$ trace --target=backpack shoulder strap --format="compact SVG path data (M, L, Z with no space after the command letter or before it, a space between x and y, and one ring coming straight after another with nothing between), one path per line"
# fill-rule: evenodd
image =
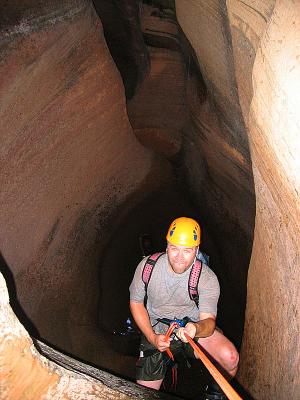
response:
M156 264L156 263L160 257L164 254L166 254L164 252L160 252L149 256L147 259L142 272L142 281L144 281L146 293L147 292L147 288L151 277L152 275L153 269Z
M202 262L198 260L196 260L191 270L189 277L188 284L188 288L190 299L194 301L197 307L199 307L199 300L198 285L202 269Z

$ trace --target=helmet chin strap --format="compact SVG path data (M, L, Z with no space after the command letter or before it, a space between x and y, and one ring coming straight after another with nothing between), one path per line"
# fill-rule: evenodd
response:
M195 257L192 264L190 265L193 266L195 264L197 257L199 253L199 246L197 246L197 248L196 252Z

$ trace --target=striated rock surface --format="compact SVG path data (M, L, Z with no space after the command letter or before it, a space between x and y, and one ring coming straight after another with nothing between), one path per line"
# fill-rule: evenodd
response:
M128 114L135 133L140 142L160 154L170 159L178 153L181 147L182 130L187 120L188 114L186 106L185 73L185 67L180 49L178 37L178 28L174 14L169 14L163 10L144 4L141 8L141 25L148 48L148 52L150 56L151 68L143 83L135 95L128 103Z
M100 22L90 2L83 1L45 2L40 6L27 3L18 8L11 2L4 11L7 16L1 35L0 94L1 141L0 194L0 246L16 287L16 298L42 338L68 352L107 368L115 364L117 371L133 376L134 364L112 352L97 328L97 314L99 290L98 271L101 266L101 251L113 233L115 226L122 217L146 192L147 187L157 188L169 174L168 166L139 144L132 132L126 112L124 89L120 76L107 49ZM157 176L157 169L164 172Z
M0 400L21 400L28 399L32 400L47 399L85 400L100 399L172 399L172 397L138 386L75 360L58 352L41 342L37 341L35 346L27 332L18 320L10 306L8 293L5 280L0 272ZM43 356L41 352L48 357Z
M201 221L207 225L221 256L221 264L211 254L212 267L216 270L221 286L221 295L219 305L219 321L225 333L239 346L242 336L246 289L247 272L251 251L251 244L253 235L255 208L253 182L247 132L240 106L234 69L231 39L228 22L226 4L214 1L206 2L202 1L192 2L183 0L176 2L176 13L180 25L195 52L190 50L186 40L181 41L186 56L188 77L187 88L187 98L191 119L190 125L185 129L183 149L183 162L186 179L198 205Z
M265 14L267 23L257 50L252 72L253 92L248 121L255 182L257 207L254 242L248 278L248 292L246 321L242 352L242 360L240 379L244 385L248 387L255 398L266 399L298 399L300 391L299 303L300 223L300 170L299 155L300 141L299 137L300 119L298 109L300 94L300 11L298 2L288 2L276 1L274 5L270 2L269 9L274 6L272 14ZM247 29L243 28L239 35L246 35ZM235 28L241 27L234 18ZM245 27L249 20L244 15Z
M161 196L165 207L158 215L163 226L167 212L179 213L168 206L175 198L167 190L173 185L169 164L151 153L150 149L175 162L182 190L190 190L201 224L208 227L216 249L211 255L211 262L220 279L222 290L219 306L219 324L237 345L241 342L247 288L247 312L238 379L254 399L298 399L300 391L299 372L299 280L298 276L300 235L299 168L299 27L300 19L298 2L275 0L264 1L176 1L176 12L183 34L174 18L173 1L148 1L143 4L132 1L96 1L95 6L103 21L111 53L122 75L128 99L128 112L137 141L127 118L124 91L120 76L106 46L100 22L90 2L81 0L49 1L36 4L27 0L20 5L16 0L1 5L0 116L1 120L0 173L0 246L7 264L6 270L15 305L20 304L42 338L67 352L132 378L134 374L134 358L114 352L110 338L98 328L99 297L106 295L103 306L109 305L110 295L105 294L111 278L102 266L104 248L114 248L110 261L116 265L118 238L126 237L132 214L143 220L143 206L133 212L135 205L145 199L148 189L153 195L150 200L154 203L162 185L167 189ZM1 391L3 398L22 399L29 394L30 398L77 398L79 389L84 396L126 397L145 396L122 381L62 356L41 342L32 341L9 308L5 285L1 279L0 313ZM73 372L68 371L41 356L41 352ZM139 236L139 220L131 230ZM153 220L147 222L148 229L158 224ZM113 383L109 389L98 380ZM247 284L253 234L254 242ZM183 204L183 195L176 196ZM115 321L109 321L111 330Z
M130 99L142 82L149 69L149 56L144 42L140 25L140 18L142 7L136 0L94 0L93 2L96 10L102 22L106 41L116 65L120 72L125 86L126 97Z
M232 41L232 50L234 58L235 70L235 74L238 86L238 95L245 122L247 125L250 105L253 95L252 74L254 62L256 57L256 53L259 47L261 39L264 34L275 4L275 0L270 0L253 4L253 1L246 1L242 3L235 0L228 0L227 3L228 16L230 25L230 29Z
M205 160L202 164L202 169L193 169L194 180L191 185L194 190L198 181L207 187L208 194L204 194L209 213L222 203L222 210L227 210L226 225L235 218L239 229L236 237L231 235L230 249L235 252L242 231L249 240L253 226L250 219L252 204L250 162L247 153L247 136L249 141L254 178L256 201L256 213L253 249L249 271L246 320L241 356L239 379L254 399L297 399L300 393L299 370L299 279L297 273L299 262L299 137L298 133L300 123L297 108L299 85L299 6L297 2L271 1L261 3L230 1L221 4L215 1L203 2L176 1L176 8L179 21L194 49L207 87L208 101L203 100L200 107L196 100L193 104L193 119L195 123L195 133L190 137L195 148L204 150ZM245 283L238 271L241 265L236 263L237 259L230 256L231 268L227 269L236 284ZM217 185L208 187L206 169ZM196 98L194 84L191 88L190 102ZM213 212L212 219L217 222L218 212ZM186 144L187 149L191 152L191 146ZM223 240L229 245L224 234Z
M31 339L26 331L17 319L9 304L9 299L5 281L1 273L0 276L0 359L1 363L0 378L1 386L0 399L50 399L78 399L78 396L87 399L101 398L106 399L114 398L125 399L130 397L111 389L91 378L67 370L48 360L39 354L33 344Z

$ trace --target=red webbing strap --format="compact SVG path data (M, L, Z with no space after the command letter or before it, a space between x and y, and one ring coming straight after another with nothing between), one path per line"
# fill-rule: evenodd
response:
M176 391L177 387L178 377L178 371L177 364L175 364L172 368L172 386L175 391Z
M160 253L156 253L148 257L143 269L142 276L142 281L144 282L146 290L147 292L147 288L155 265L160 256L164 254L163 252L158 252Z
M196 304L198 308L199 300L198 285L202 269L202 262L198 260L196 260L192 268L189 276L188 285L188 290L191 301L192 299Z

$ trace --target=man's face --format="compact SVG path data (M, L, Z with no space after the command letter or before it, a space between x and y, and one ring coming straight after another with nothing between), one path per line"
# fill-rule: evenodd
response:
M194 260L197 252L198 247L188 247L175 245L168 243L167 248L167 252L169 263L172 269L175 273L180 274L184 272L190 267Z

